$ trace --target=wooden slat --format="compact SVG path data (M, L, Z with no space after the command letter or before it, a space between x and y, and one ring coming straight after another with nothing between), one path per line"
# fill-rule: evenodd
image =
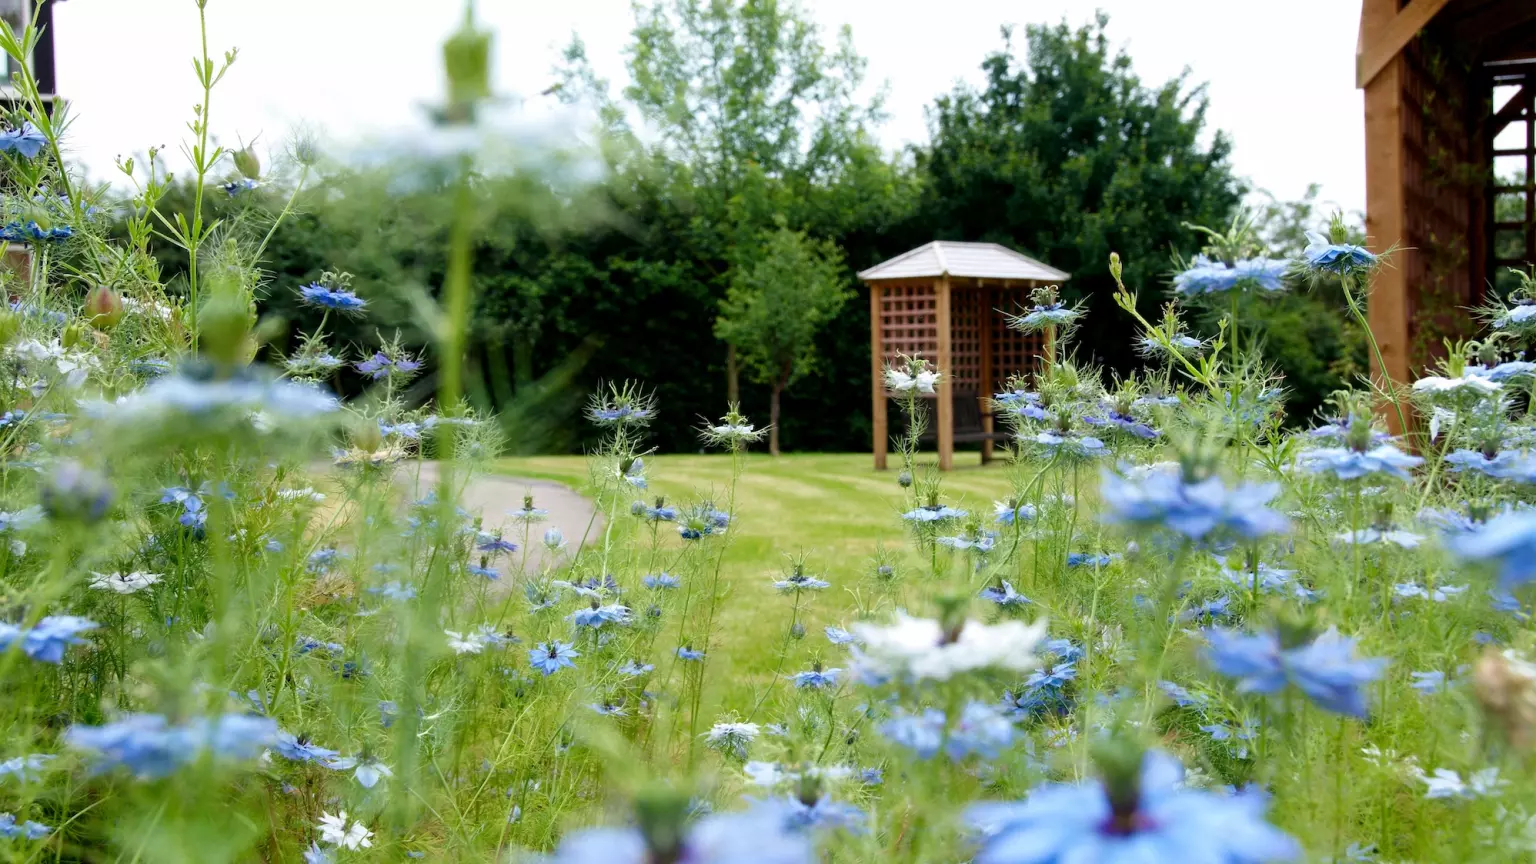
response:
M884 356L882 333L882 303L883 287L878 284L870 284L870 319L871 341L873 456L875 470L886 470L889 433L888 429L887 400L883 378Z
M1377 28L1374 21L1368 20L1367 13L1362 14L1361 41L1364 47L1357 57L1357 88L1364 88L1369 85L1435 15L1446 6L1449 0L1413 0L1408 6L1400 11L1383 26Z
M1379 253L1399 243L1403 235L1404 217L1403 207L1404 187L1402 142L1401 73L1404 60L1396 55L1365 87L1365 117L1367 204L1366 226L1369 244ZM1377 272L1369 301L1368 320L1385 362L1385 369L1379 368L1372 357L1373 378L1385 377L1400 382L1408 380L1408 337L1409 299L1407 295L1407 268L1403 258L1413 254L1412 250L1399 250L1397 261ZM1394 434L1406 431L1397 428L1396 412L1388 410L1385 414Z
M954 430L953 382L951 317L951 295L949 279L945 276L938 279L935 288L935 312L937 336L936 366L941 374L937 395L937 442L939 454L938 462L940 470L951 470L953 466Z
M983 432L989 435L994 431L989 402L996 388L993 351L996 314L991 303L992 293L991 289L980 289L977 299L977 311L979 320L980 354L980 402L983 418ZM990 438L984 438L981 447L981 459L984 464L993 457L993 443Z

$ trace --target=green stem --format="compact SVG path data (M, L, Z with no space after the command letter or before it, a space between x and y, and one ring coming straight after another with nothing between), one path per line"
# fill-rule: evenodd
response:
M203 86L203 95L198 120L199 139L195 153L197 170L194 188L194 198L188 235L185 239L188 253L188 283L191 312L189 326L191 349L195 353L198 346L198 312L199 298L198 255L203 227L202 210L207 174L209 167L206 156L213 81L212 62L208 54L208 46L205 7L199 3L200 40L202 57L200 75Z
M1390 395L1399 423L1400 434L1407 434L1408 428L1406 417L1396 391L1396 385L1389 372L1378 343L1363 310L1351 289L1352 276L1344 273L1341 277L1341 283L1346 301L1353 315L1364 331L1376 362L1377 368L1386 390Z

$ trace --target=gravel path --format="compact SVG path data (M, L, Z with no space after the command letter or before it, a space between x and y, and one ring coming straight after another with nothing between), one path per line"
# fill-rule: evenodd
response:
M591 521L593 537L602 531L602 517L595 516L592 503L568 487L551 481L483 474L471 482L461 498L461 506L473 514L481 514L483 527L491 532L502 528L506 537L521 544L523 527L507 516L507 511L521 509L525 495L532 495L535 507L547 510L550 514L544 522L536 524L529 534L527 565L529 569L539 569L547 553L542 542L544 529L551 526L559 527L573 550ZM421 462L418 482L414 462L403 463L399 478L416 498L436 488L439 476L437 462ZM523 552L513 553L521 559Z

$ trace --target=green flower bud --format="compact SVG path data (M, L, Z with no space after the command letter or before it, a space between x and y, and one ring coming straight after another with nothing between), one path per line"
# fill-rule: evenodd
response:
M454 106L467 106L490 96L490 66L491 36L489 32L477 28L474 23L471 9L467 9L464 24L444 45L443 51L449 89L449 103Z
M109 330L116 326L122 319L124 312L122 300L116 291L106 286L97 286L91 291L86 300L85 309L90 324L100 330Z
M359 422L352 434L352 439L355 446L366 452L373 452L379 450L383 445L382 431L376 421L366 419Z
M219 363L234 365L242 364L250 327L250 312L248 304L235 294L218 294L208 300L197 314L200 353Z
M260 180L261 165L252 145L239 150L235 151L232 158L236 168L243 177L252 180Z
M0 311L0 346L7 345L13 341L19 332L21 325L21 316L8 309Z
M87 328L80 323L73 323L65 327L61 335L61 346L67 349L73 348L86 342L88 338Z
M1105 792L1110 804L1111 815L1105 827L1110 834L1131 835L1141 826L1138 811L1141 798L1141 774L1146 750L1132 738L1116 735L1095 743L1091 749L1093 759L1101 774Z
M673 789L658 787L638 795L635 802L636 822L649 852L648 862L676 862L680 860L686 835L689 810L689 800L687 796Z

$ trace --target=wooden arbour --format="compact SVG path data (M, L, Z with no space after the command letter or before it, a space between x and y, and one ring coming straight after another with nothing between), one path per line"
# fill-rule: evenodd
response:
M1381 348L1385 368L1372 368L1402 384L1433 361L1445 336L1470 336L1473 328L1465 309L1482 304L1487 292L1507 291L1511 281L1507 268L1536 264L1536 25L1536 0L1362 0L1356 86L1364 89L1368 243L1374 251L1395 250L1392 264L1377 273L1369 306L1370 326Z
M1022 333L1007 326L1006 314L1017 314L1028 305L1030 288L1067 281L1070 275L998 244L935 241L857 274L870 290L873 451L875 468L886 469L890 434L889 398L882 371L901 355L922 355L942 374L935 395L934 421L940 469L953 468L956 399L985 399L1011 374L1028 370L1046 349L1040 336ZM991 441L982 439L983 460L990 456Z

